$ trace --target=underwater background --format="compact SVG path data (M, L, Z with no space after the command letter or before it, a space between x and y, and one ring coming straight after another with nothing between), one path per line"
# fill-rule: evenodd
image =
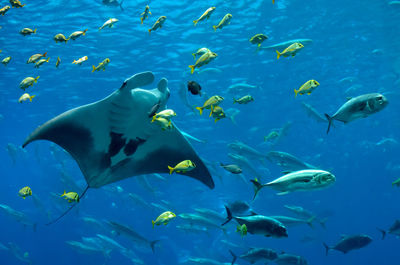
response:
M400 175L400 120L399 115L400 51L400 4L396 1L301 1L297 0L255 1L124 1L121 6L106 6L100 1L57 0L53 1L26 0L24 8L13 8L0 18L0 58L13 57L7 66L0 65L0 126L1 130L0 167L1 171L0 203L25 214L23 221L0 209L0 264L174 264L202 264L189 259L194 257L214 260L216 264L230 264L232 258L229 249L240 255L251 247L263 247L304 257L311 264L370 264L393 265L399 264L398 238L389 234L383 241L378 228L387 230L399 216L399 188L391 185ZM75 161L59 147L47 141L38 141L22 149L25 138L38 126L64 111L102 99L120 87L123 81L134 74L151 70L156 77L152 89L162 77L167 78L171 95L166 105L177 112L172 122L181 130L204 142L191 141L196 152L206 161L215 182L215 188L211 190L200 182L178 174L129 178L88 192L69 214L50 226L45 225L71 206L60 196L65 189L81 193L86 187L86 182ZM265 154L272 150L287 152L315 166L332 172L336 177L336 183L326 189L278 195L265 187L254 201L251 180L257 177L265 183L281 176L281 169L269 161L251 161L259 176L245 169L241 176L231 174L220 167L219 163L231 163L228 144L239 140ZM236 221L223 227L204 227L198 231L185 231L176 227L186 223L178 214L194 212L196 208L212 209L225 218L224 204L237 200L246 201L255 212L267 215L290 215L283 205L299 205L309 210L325 221L325 228L317 223L311 227L304 225L288 228L289 237L283 239L236 233ZM308 116L301 103L310 104L321 113L333 114L348 98L375 92L383 93L390 103L382 112L344 125L336 120L327 136L327 122L318 122ZM96 253L82 253L69 246L65 241L82 241L82 237L96 237L97 234L107 235L131 252L124 256L116 246L108 245ZM366 234L372 237L373 242L364 248L345 254L332 250L326 257L323 242L334 246L343 235ZM221 106L237 114L216 122L205 113L201 116L189 106L202 106L205 100L214 94L225 98ZM130 227L149 240L159 240L154 252L115 232L107 225L107 221L115 221ZM312 39L296 56L277 60L275 49L261 48L295 39ZM188 65L194 64L192 53L205 46L219 55L216 59L191 74ZM30 102L17 103L23 93L18 84L27 76L40 77L27 91L36 97ZM311 95L298 95L295 99L293 91L312 78L321 84ZM151 222L167 209L178 215L166 226L153 227ZM192 79L202 85L203 96L182 95L183 87ZM65 35L88 28L85 36L63 43L57 43L52 39L58 32ZM50 60L39 68L25 63L31 55L46 52ZM217 7L210 18L195 25L191 22L211 6ZM231 23L220 30L212 29L227 12L232 14ZM258 32L268 36L259 49L248 40ZM159 16L168 16L162 28L148 34L148 30ZM234 104L232 100L251 93L255 101L244 105ZM106 58L111 60L105 71L92 72L92 65L97 65ZM22 199L17 193L24 185L32 188L33 196ZM278 141L264 141L264 137L284 127ZM98 29L109 17L120 20L112 28ZM146 5L150 6L151 15L140 25L140 16ZM18 31L26 27L38 30L34 35L22 36ZM78 66L70 62L87 55L89 60ZM228 89L236 84L249 84L244 90ZM90 217L98 221L99 226L84 221L83 217ZM54 67L58 56L62 60L59 68ZM235 264L249 264L239 258ZM2 0L0 8L10 3Z

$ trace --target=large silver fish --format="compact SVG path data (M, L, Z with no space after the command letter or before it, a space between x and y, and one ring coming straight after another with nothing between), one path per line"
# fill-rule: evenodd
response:
M360 118L364 118L370 115L378 112L385 108L388 103L388 101L386 97L379 93L369 93L371 94L366 94L358 96L349 100L339 108L333 116L325 115L329 123L327 131L328 134L333 120L337 120L342 122L347 123Z
M251 180L255 188L255 194L253 200L262 188L267 186L279 191L278 195L282 195L287 194L294 191L302 191L320 189L328 186L333 184L336 179L334 175L328 171L312 169L307 169L293 172L285 175L268 183L262 184L255 180Z

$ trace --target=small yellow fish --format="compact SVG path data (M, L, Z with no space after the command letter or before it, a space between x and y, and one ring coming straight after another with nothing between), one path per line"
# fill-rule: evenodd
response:
M166 225L173 219L177 216L172 212L170 211L166 211L157 217L155 221L152 220L152 225L154 229L154 225L162 225L160 224Z
M262 34L257 34L252 37L251 37L249 41L253 44L257 44L258 48L261 46L262 42L266 40L267 39L269 38L266 35Z
M196 107L196 109L198 109L200 113L200 115L202 115L203 109L211 109L212 106L216 106L220 104L224 99L223 97L216 95L213 96L206 100L202 107Z
M209 18L216 8L217 7L211 7L209 8L201 15L199 19L193 21L194 25L195 26L196 26L198 22L205 20Z
M46 51L44 54L35 54L30 57L27 62L27 64L32 63L37 63L35 62L42 58L45 57L46 57L47 53Z
M242 237L246 235L247 235L247 228L246 224L242 224L241 227L239 224L237 227L236 232L238 232Z
M143 24L144 20L147 18L148 18L149 13L150 15L152 14L149 9L149 7L147 4L144 11L141 15L142 17L139 19L141 20L141 24Z
M159 126L160 126L163 131L172 129L173 127L171 121L167 119L162 117L159 117L154 120Z
M37 83L37 79L38 80L40 76L38 76L35 78L31 77L27 77L21 81L20 86L21 89L25 90L27 88L31 86L35 83Z
M218 24L219 25L213 26L214 30L215 32L216 30L217 29L221 29L225 26L229 25L230 23L230 19L231 21L232 16L229 12L228 14L226 14L223 18Z
M195 60L196 58L196 56L201 56L206 53L211 51L209 49L204 47L205 48L201 48L199 49L194 53L192 53L192 54L194 58Z
M83 57L77 60L75 60L71 63L74 64L81 65L84 61L88 60L88 57L86 56Z
M161 118L160 117L165 119L170 120L170 118L176 116L176 114L174 110L170 109L166 109L166 110L161 111L157 113L152 117L152 121L150 122L154 122L157 118Z
M395 186L400 187L400 178L398 179L393 182L392 181L392 186Z
M49 62L50 57L46 58L48 59L40 59L40 60L36 62L34 67L37 68L38 68L43 64L46 62Z
M10 3L13 8L15 7L16 8L21 8L25 6L25 4L20 4L22 3L18 0L9 0Z
M172 172L183 173L193 170L196 166L191 160L185 160L179 163L174 167L168 166L168 167L170 174L174 173Z
M112 28L116 22L120 21L119 20L115 18L111 18L105 22L99 29L99 31L106 27Z
M76 31L71 34L68 39L76 40L77 38L83 35L85 35L85 34L88 29L83 30L85 31Z
M28 196L31 196L32 195L32 191L30 187L28 186L26 186L19 190L18 194L24 199Z
M68 192L67 194L65 190L64 192L61 196L61 197L65 197L66 201L67 199L69 203L70 201L70 203L76 201L74 202L79 202L79 195L75 192Z
M105 67L109 64L110 60L111 59L107 58L100 63L99 64L97 67L93 65L92 68L92 74L94 71L98 71L102 70L105 71Z
M29 99L30 102L32 102L32 99L36 96L34 95L30 96L28 93L24 93L19 99L18 102L21 103Z
M266 136L264 136L264 140L265 142L270 141L272 142L273 141L279 137L280 135L280 133L276 131L272 131Z
M281 55L282 56L287 57L291 56L294 57L298 51L304 47L301 43L296 43L298 42L291 44L290 46L285 49L280 53L277 49L276 51L277 55L277 59L279 59Z
M7 5L8 6L4 6L4 7L0 9L0 15L4 16L11 7Z
M33 30L29 28L25 28L21 30L20 33L21 35L26 36L32 34L36 34L36 29Z
M68 39L62 34L60 33L56 35L55 34L54 39L56 43L61 42L65 42L66 44L69 39L68 37Z
M2 60L2 64L6 66L7 66L7 65L10 61L11 60L11 56L7 57Z
M234 99L233 103L243 104L247 104L255 100L254 99L251 95L247 95L243 96L244 97L238 99Z
M314 89L320 85L316 80L309 80L303 84L298 90L294 89L295 96L296 98L298 94L302 95L306 94L310 95Z
M206 65L216 58L218 56L216 53L212 52L206 52L196 61L194 65L189 65L189 68L191 68L191 74L193 74L195 69L200 67Z
M56 63L56 68L58 68L59 64L60 66L61 61L60 57L58 57Z
M210 118L211 116L216 119L214 121L215 123L221 119L226 118L226 114L224 112L222 107L218 106L211 106Z
M166 19L166 16L163 16L159 17L155 23L153 25L148 31L149 31L149 34L151 34L151 31L154 31L158 29L158 28L162 28L163 25Z

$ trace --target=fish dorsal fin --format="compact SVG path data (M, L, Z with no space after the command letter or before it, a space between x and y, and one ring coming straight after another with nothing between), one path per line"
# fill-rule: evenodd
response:
M352 99L354 97L346 97L346 101L348 101Z

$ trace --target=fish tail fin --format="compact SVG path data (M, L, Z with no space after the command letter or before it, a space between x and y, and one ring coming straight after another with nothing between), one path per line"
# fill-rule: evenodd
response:
M213 26L214 31L216 31L217 27L218 26Z
M30 102L32 102L32 99L36 96L34 95L33 95L29 97ZM30 195L32 195L31 192Z
M326 256L327 256L330 249L331 249L324 241L323 244L325 248L326 252Z
M34 29L33 32L35 34L37 30L38 29Z
M254 187L254 194L253 199L254 201L259 192L264 186L256 179L252 180L249 180L253 183Z
M197 111L198 109L200 113L201 116L203 112L203 109L200 107L196 107Z
M169 166L168 167L170 176L173 172L174 170L174 168L170 166Z
M34 81L36 83L37 83L37 79L38 80L40 76L37 76Z
M159 241L160 240L155 240L150 242L150 246L152 250L153 254L155 251L155 246Z
M281 55L281 54L277 49L276 51L277 55L277 59L279 59Z
M66 191L64 189L64 193L59 197L62 197L66 195Z
M43 55L43 57L46 57L47 56L47 52L46 51Z
M230 249L229 251L232 256L232 258L231 265L234 265L237 259L237 255L232 251Z
M191 68L191 74L193 74L195 69L195 65L189 65L189 68Z
M141 23L142 25L144 20L142 16L140 19L141 21Z
M122 0L119 5L119 6L122 12L123 10L124 12L124 7L123 9L122 4L124 1Z
M193 22L195 27L196 26L198 22L198 20L194 20Z
M49 62L50 58L49 56L46 61L47 62Z
M311 227L312 228L314 228L312 222L315 220L316 216L315 215L313 216L308 219L307 220L307 225Z
M95 65L92 65L92 74L96 69Z
M332 117L325 113L325 117L327 118L328 124L327 135L329 133L331 125L332 125L333 119Z
M152 30L150 28L148 31L150 36Z
M156 117L156 115L153 115L151 122L153 123L155 121Z
M86 29L84 30L82 35L85 35L88 29Z
M272 0L272 3L275 4L275 0Z
M152 220L152 227L154 228L155 223L156 222Z
M230 209L226 206L225 207L227 214L227 218L226 218L227 220L222 224L220 225L223 226L232 220L233 217Z
M321 219L318 221L322 228L323 227L325 230L326 228L326 224L327 218L322 218L324 219Z
M295 97L296 98L299 91L299 90L294 89Z
M386 235L386 231L382 229L378 228L377 228L382 234L382 240L384 240Z

